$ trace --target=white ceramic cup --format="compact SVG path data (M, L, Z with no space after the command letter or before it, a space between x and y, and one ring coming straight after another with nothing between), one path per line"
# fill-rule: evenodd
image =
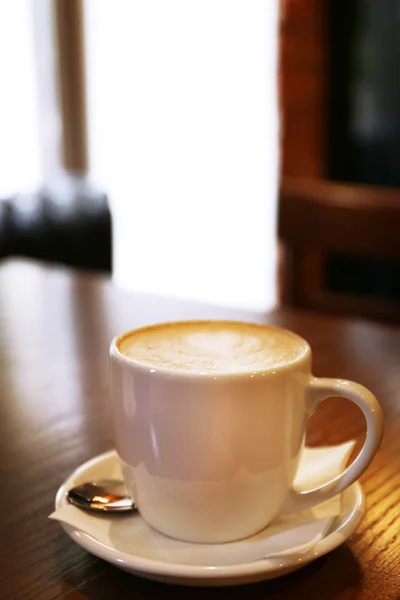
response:
M164 534L182 540L199 543L222 543L248 537L266 527L280 512L305 509L333 497L357 480L371 462L380 443L382 432L382 413L375 396L361 385L344 380L316 378L311 375L311 350L308 345L305 354L294 361L270 370L252 372L197 374L148 366L123 355L118 348L118 337L111 344L110 388L114 420L116 449L120 459L126 484L146 522ZM344 396L356 404L363 412L368 426L364 445L354 462L336 478L313 490L299 493L292 488L304 443L307 421L322 400L332 396Z

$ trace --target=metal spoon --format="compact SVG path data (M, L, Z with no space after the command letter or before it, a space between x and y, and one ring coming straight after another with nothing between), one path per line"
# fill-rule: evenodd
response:
M104 481L82 483L68 491L67 498L70 503L80 508L93 511L114 512L127 512L137 510L135 503L129 496L125 485L122 481L114 480L102 480Z

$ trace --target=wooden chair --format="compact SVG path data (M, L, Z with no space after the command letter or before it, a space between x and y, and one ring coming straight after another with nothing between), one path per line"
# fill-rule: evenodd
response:
M284 178L281 185L279 229L280 236L284 243L283 300L287 303L334 312L357 314L378 319L400 320L400 191L334 184L323 181ZM342 270L342 277L337 275L338 268Z

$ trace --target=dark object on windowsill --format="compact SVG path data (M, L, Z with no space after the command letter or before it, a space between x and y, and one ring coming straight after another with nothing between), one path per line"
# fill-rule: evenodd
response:
M11 256L21 256L34 258L48 262L57 262L78 268L111 272L111 216L106 195L92 187L86 179L64 174L52 183L43 187L33 194L19 194L0 202L0 259Z

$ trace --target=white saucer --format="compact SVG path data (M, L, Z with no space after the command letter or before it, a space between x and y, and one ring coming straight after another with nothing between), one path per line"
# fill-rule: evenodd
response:
M242 584L270 579L292 572L341 545L356 529L362 520L365 510L364 492L358 482L341 494L341 514L334 518L328 530L312 549L301 553L297 551L274 557L266 557L255 561L224 565L216 565L205 559L203 565L204 545L190 544L191 555L195 556L197 547L199 554L196 561L200 564L185 564L175 561L176 548L182 543L159 534L147 526L138 513L125 517L116 516L106 518L111 522L110 527L120 519L136 519L136 527L129 533L136 536L136 540L131 537L128 546L120 527L115 527L115 533L112 537L112 543L106 544L73 526L65 523L60 523L68 535L78 544L88 551L122 569L142 577L163 582L184 585L209 586L225 586ZM115 452L111 451L96 457L80 466L64 483L58 491L56 498L56 510L69 506L66 496L67 490L81 482L103 478L116 458ZM157 540L162 540L162 553L157 545ZM168 557L168 548L172 549ZM236 547L243 542L236 542Z

